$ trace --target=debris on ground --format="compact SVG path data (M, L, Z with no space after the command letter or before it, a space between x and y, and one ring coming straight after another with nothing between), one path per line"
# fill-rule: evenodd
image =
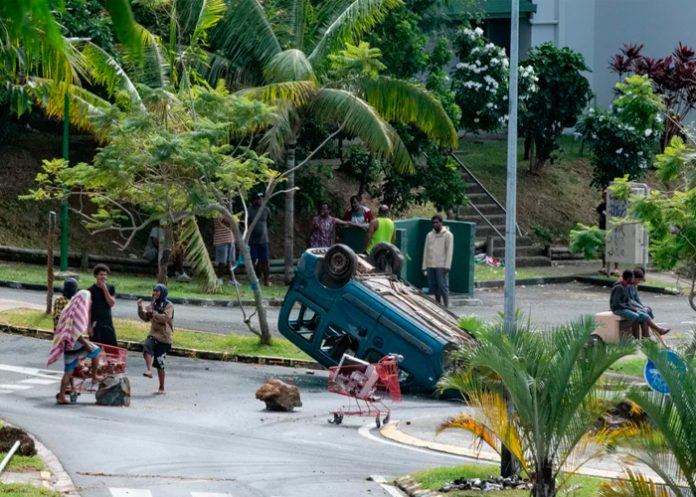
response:
M302 403L300 397L299 389L295 386L273 378L270 379L256 391L256 398L266 403L266 409L270 411L275 411L292 412L295 407L301 407Z

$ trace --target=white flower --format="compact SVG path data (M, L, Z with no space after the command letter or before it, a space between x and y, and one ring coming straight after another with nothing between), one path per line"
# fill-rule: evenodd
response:
M478 123L480 120L479 118L474 118L474 123Z
M644 133L646 137L650 137L653 133L653 130L648 128L648 129L645 130Z
M616 154L621 154L623 152L623 148L620 148L616 150Z
M466 67L466 65L464 63L460 62L456 64L455 68L458 69L465 69Z
M478 35L478 36L482 36L484 33L482 29L480 27L476 27L474 31L474 33Z

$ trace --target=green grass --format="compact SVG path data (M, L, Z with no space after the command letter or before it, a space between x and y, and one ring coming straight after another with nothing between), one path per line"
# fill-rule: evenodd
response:
M0 483L0 496L11 497L60 497L64 494L55 491L37 487L27 484L4 484Z
M37 456L23 456L15 454L7 466L6 471L11 472L18 472L39 471L47 469L45 463ZM0 452L0 461L6 456L6 453Z
M475 264L474 281L491 281L504 280L504 275L505 267L493 267L482 264ZM551 276L553 273L541 271L533 271L522 268L515 271L516 279L521 279Z
M261 345L257 337L253 336L225 335L181 329L175 329L173 346L192 349L244 355L254 355L268 357L278 357L294 359L312 360L285 338L274 338L272 345L268 346ZM0 312L0 322L20 327L52 330L52 317L40 311L27 309L15 309ZM120 319L114 319L114 323L119 339L131 341L144 341L148 333L149 325L140 322Z
M414 473L410 476L424 488L437 491L446 483L459 478L479 478L484 479L489 476L499 474L498 467L494 465L463 465L459 466L435 468ZM602 480L598 478L582 476L572 476L567 484L566 488L576 485L582 485L571 495L575 497L594 497L599 489ZM516 490L498 491L488 494L498 497L528 497L530 491ZM447 493L447 497L480 497L484 494L480 491L453 491Z
M46 284L47 271L44 266L6 262L0 262L0 280L18 281L23 283ZM224 285L218 293L203 293L196 282L184 283L171 279L168 283L169 297L180 297L218 299L225 298L236 300L237 296L235 288L230 285ZM157 282L155 276L143 276L112 272L109 277L109 283L115 285L117 292L150 296L153 285ZM282 299L286 292L286 287L282 285L261 288L264 298L275 298ZM77 270L81 288L86 288L95 282L91 272ZM253 295L247 284L240 288L241 299L252 299ZM239 282L244 283L244 278ZM60 281L55 284L60 285Z
M646 357L633 357L615 362L609 369L609 371L628 376L643 377L643 371L646 361Z

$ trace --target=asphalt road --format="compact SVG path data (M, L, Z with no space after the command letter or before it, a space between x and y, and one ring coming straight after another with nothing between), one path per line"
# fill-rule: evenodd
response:
M54 400L60 368L53 367L53 375L43 369L50 342L0 333L0 417L36 435L60 460L84 497L325 497L388 496L387 490L367 477L374 475L399 476L423 468L463 463L463 459L400 446L379 438L372 418L346 417L340 426L328 424L329 413L348 399L328 392L326 373L316 372L313 376L302 370L200 361L172 357L168 359L168 393L162 396L152 395L156 383L141 376L142 358L133 353L128 356L133 395L130 408L95 406L91 394L82 395L76 405L58 406ZM304 405L292 413L269 413L253 394L270 375L299 385ZM459 411L456 404L424 398L408 397L396 407L391 419L428 415L444 418Z
M521 311L535 326L546 328L564 323L583 315L592 315L608 309L609 289L581 283L569 283L537 286L517 287L516 294L516 305ZM176 327L222 333L246 333L246 328L241 311L233 307L204 307L178 304L176 308ZM682 296L663 295L643 292L642 301L655 310L656 320L662 325L677 330L690 330L696 322L696 314L689 306L686 298ZM483 305L454 307L452 310L459 315L473 314L485 320L494 320L503 309L503 289L476 290L475 298L480 299ZM0 288L0 299L12 299L45 306L45 294L41 292ZM114 316L127 319L137 319L135 302L128 300L118 300L113 310ZM278 307L267 307L268 319L274 333L277 334ZM254 312L252 307L246 310Z

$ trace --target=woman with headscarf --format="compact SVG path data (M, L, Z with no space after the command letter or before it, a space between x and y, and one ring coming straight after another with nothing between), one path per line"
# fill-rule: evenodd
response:
M102 381L97 375L98 365L98 356L102 349L88 341L85 335L89 332L91 297L90 291L82 290L75 295L66 306L60 316L54 334L53 344L50 350L47 365L53 364L62 354L64 358L64 374L61 380L59 393L55 396L58 404L68 404L69 402L65 397L68 387L71 383L73 374L81 359L86 357L92 359L92 380L95 384Z
M151 378L153 365L157 371L159 383L159 389L154 394L165 394L165 364L166 356L170 349L173 341L173 321L174 311L173 304L167 299L168 289L164 284L158 284L153 287L152 302L145 307L142 300L138 299L138 315L143 321L150 322L150 331L144 345L144 350L143 354L147 370L142 374L146 377Z
M72 298L78 291L78 283L76 279L72 278L66 278L63 285L62 295L56 298L53 304L53 327L55 333L62 312Z

